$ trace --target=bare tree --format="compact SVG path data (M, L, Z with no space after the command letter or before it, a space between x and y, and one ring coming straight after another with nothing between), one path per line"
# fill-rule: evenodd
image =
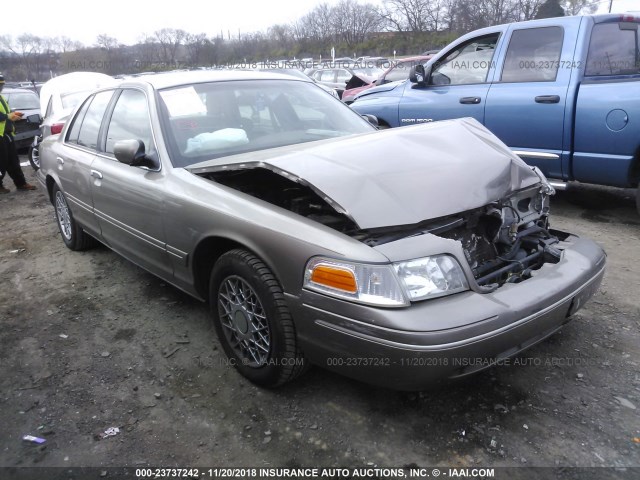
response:
M11 36L7 34L3 35L0 35L0 47L12 52L15 53L15 51L13 47L13 40Z
M23 34L18 36L15 43L17 48L17 52L22 58L23 65L26 69L27 77L30 79L38 77L40 68L41 58L40 58L44 48L44 43L42 38L31 34Z
M429 13L431 9L430 0L384 0L384 15L392 24L396 25L399 31L423 32L429 30Z
M530 20L534 18L537 11L540 6L545 0L518 0L516 6L517 20L522 21Z
M183 42L187 34L184 30L168 28L164 28L154 32L155 37L160 46L161 61L168 65L175 65L176 61L176 54L179 47Z
M333 12L332 7L326 3L317 5L311 12L301 18L296 27L297 32L300 37L318 42L319 44L326 45L333 37L335 32Z
M199 34L186 34L184 42L187 50L188 58L190 65L197 66L201 64L202 53L209 41L205 33L201 33Z
M565 0L560 3L564 10L566 15L593 14L597 9L597 3L592 0Z
M292 25L282 24L277 24L270 27L267 31L267 37L269 41L274 43L280 48L288 48L292 46L295 34L294 31L296 26Z
M63 53L74 50L78 50L84 47L81 42L75 41L65 36L60 36L55 38L56 42L56 46L57 50Z
M153 69L155 64L160 61L160 49L159 45L155 40L155 38L144 34L138 40L138 42L135 46L135 51L134 68L140 71L148 71Z
M352 46L358 43L363 42L368 34L377 30L381 24L381 18L376 9L370 4L360 4L353 0L343 0L333 8L332 13L334 21L336 40L344 41L348 46Z
M106 34L99 34L96 38L96 46L105 50L110 51L118 47L119 44L117 39Z

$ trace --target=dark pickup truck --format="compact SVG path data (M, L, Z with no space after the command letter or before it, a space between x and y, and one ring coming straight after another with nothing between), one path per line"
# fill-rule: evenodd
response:
M530 165L539 167L555 186L562 188L568 180L619 187L637 187L640 180L640 16L606 14L588 16L562 17L501 25L472 32L451 43L426 64L415 67L410 79L370 89L359 95L351 106L359 113L375 115L382 126L395 127L460 117L474 117L488 128ZM637 194L637 205L640 212L640 193Z

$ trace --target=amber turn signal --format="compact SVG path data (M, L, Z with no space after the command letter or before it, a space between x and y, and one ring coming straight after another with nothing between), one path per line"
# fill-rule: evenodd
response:
M357 283L354 273L350 270L330 265L320 264L313 269L310 280L316 284L350 293L357 293Z

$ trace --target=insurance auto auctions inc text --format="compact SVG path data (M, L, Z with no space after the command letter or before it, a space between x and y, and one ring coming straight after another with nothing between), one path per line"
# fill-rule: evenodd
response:
M218 468L209 470L211 478L240 478L244 479L289 478L303 479L314 478L343 478L347 479L358 478L375 478L382 479L411 478L415 479L444 477L459 478L471 478L486 479L495 477L494 469L488 468L406 468L388 468L368 467L366 468L250 468L246 469Z

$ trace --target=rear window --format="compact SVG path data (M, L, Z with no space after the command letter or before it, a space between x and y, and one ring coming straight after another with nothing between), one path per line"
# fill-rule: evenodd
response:
M640 61L639 24L630 22L599 24L593 28L588 54L585 75L589 76L632 75L640 73Z
M5 93L5 96L10 105L12 109L20 111L21 110L40 109L39 98L35 93L29 92L14 92L12 93Z

